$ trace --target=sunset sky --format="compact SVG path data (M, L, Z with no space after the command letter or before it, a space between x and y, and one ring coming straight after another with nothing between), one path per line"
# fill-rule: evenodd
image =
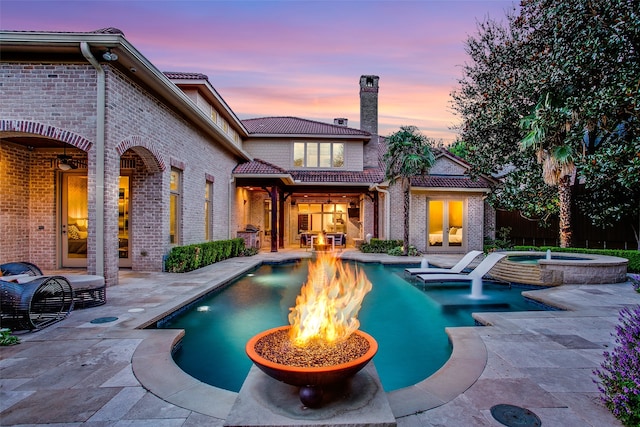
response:
M402 125L415 125L427 136L451 142L457 133L450 128L460 121L452 112L450 95L461 75L461 67L468 59L463 47L465 39L476 32L476 24L489 18L502 20L507 12L513 10L517 2L498 0L339 1L335 0L309 1L303 0L257 1L87 0L65 1L0 0L0 29L7 30L84 32L106 27L120 28L128 40L161 71L198 72L204 74L240 119L271 116L294 116L331 123L338 117L348 118L350 127L359 128L359 77L364 74L380 75L379 108L379 133L384 136L394 132Z

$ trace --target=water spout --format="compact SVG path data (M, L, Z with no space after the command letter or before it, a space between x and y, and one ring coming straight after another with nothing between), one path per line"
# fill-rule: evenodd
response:
M546 259L549 260L551 259L551 250L549 249L547 249L546 254Z
M421 263L421 269L425 269L429 267L429 266L428 262L426 258L422 258Z
M474 277L472 280L471 294L471 298L474 299L480 299L484 298L483 293L483 282L482 277Z

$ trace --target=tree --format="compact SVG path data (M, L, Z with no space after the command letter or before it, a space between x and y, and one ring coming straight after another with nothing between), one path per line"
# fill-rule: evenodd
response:
M418 128L414 126L402 126L400 130L387 137L387 150L383 157L384 162L386 163L385 178L392 184L397 181L401 181L404 199L403 246L403 255L407 257L409 246L409 220L411 177L425 174L435 163L435 157L431 148L434 142L419 132Z
M461 137L468 145L469 161L481 173L493 173L507 167L511 174L519 174L525 180L505 179L497 194L510 196L506 201L493 196L494 203L516 205L522 212L532 203L516 194L534 194L540 180L533 179L535 169L545 173L546 182L559 184L557 194L542 191L540 204L549 208L548 214L566 215L570 203L569 176L599 180L588 184L595 194L604 191L603 181L593 170L594 162L619 163L621 159L616 150L604 150L605 146L624 144L626 153L637 153L638 137L640 86L640 4L633 0L573 0L565 3L552 0L524 0L518 13L507 15L505 25L489 20L478 25L478 34L467 39L467 52L471 59L464 67L459 89L453 93L454 109L462 116ZM598 207L582 206L594 223L602 224L603 213L615 211L620 199L610 197L602 200ZM627 154L618 170L624 175L640 176L640 164ZM570 218L565 217L560 238L564 245L570 243ZM618 179L619 187L636 195L640 190L631 186L634 179ZM625 139L615 136L621 125L625 130ZM529 155L539 158L541 165L528 161ZM611 154L600 156L599 151Z
M550 94L546 94L544 99L537 104L533 113L521 120L520 124L521 128L529 131L520 143L524 149L533 148L536 153L537 162L542 165L542 176L544 183L558 189L558 199L560 238L560 247L566 248L571 246L572 231L571 218L571 178L575 176L576 169L574 161L575 156L572 145L568 143L566 134L571 125L571 112L562 106L555 105Z

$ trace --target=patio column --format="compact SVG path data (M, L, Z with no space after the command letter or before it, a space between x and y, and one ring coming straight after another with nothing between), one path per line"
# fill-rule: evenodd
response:
M284 192L280 187L279 196L279 210L280 214L279 219L279 227L278 231L279 241L278 239L279 244L278 247L284 249L284 232L285 226L284 209L285 197Z
M277 243L278 235L278 220L277 222L278 214L278 188L274 185L269 191L271 202L272 209L271 216L271 252L278 252L278 241Z
M373 195L373 200L374 208L373 206L374 215L373 230L373 234L376 238L380 238L379 231L379 196L377 190Z

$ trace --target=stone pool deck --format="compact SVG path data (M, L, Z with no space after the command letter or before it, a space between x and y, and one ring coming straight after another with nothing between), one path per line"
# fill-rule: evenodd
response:
M199 383L179 370L170 359L169 347L180 336L177 331L140 329L166 313L262 262L310 256L309 252L287 250L276 253L264 252L252 257L227 260L194 272L182 274L120 271L120 285L107 288L107 305L75 311L66 319L39 332L20 334L21 345L0 348L0 425L7 426L223 426L237 394ZM449 332L454 344L454 357L437 373L421 384L386 394L398 426L502 426L491 416L490 407L499 404L511 404L527 408L537 414L544 426L620 426L599 401L592 371L603 361L602 352L614 346L613 334L620 308L640 304L640 296L629 283L610 285L567 285L533 292L537 300L567 308L563 311L480 314L475 319L492 326L452 328ZM419 258L390 257L345 250L343 256L368 261L419 262ZM431 262L444 266L453 265L459 256L429 256ZM102 317L118 317L114 322L95 324L90 321Z

